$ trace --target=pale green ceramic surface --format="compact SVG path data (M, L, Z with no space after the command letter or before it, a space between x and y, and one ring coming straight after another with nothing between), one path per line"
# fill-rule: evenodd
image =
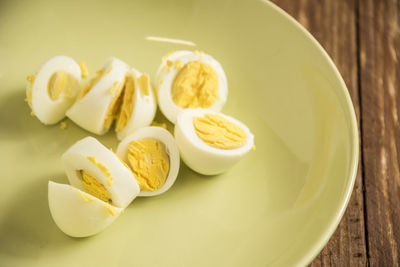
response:
M334 65L314 39L293 20L271 4L259 0L245 1L212 0L202 1L77 1L0 1L0 149L2 191L0 195L0 266L267 266L305 265L318 253L333 232L343 213L352 190L358 158L358 140L354 113L347 90ZM157 197L136 199L119 219L104 232L92 238L74 239L63 234L52 221L47 204L47 180L67 183L59 157L72 143L89 134L69 121L67 130L60 130L58 126L45 126L32 116L24 100L25 77L52 56L63 54L87 62L92 73L102 65L109 56L118 57L135 67L153 75L164 53L177 49L197 49L205 51L219 59L227 74L230 92L224 112L245 122L255 135L257 148L228 172L217 177L203 177L182 166L176 184L166 193ZM148 35L188 40L196 43L195 47L145 40ZM115 149L117 142L111 132L99 140Z

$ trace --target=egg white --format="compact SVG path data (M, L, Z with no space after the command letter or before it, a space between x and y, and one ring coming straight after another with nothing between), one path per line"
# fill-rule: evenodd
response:
M140 86L138 82L139 77L143 74L137 70L132 68L131 71L132 76L133 74L135 87L133 101L133 107L132 114L125 127L119 131L117 131L117 139L121 140L128 135L138 129L146 126L150 125L154 118L157 108L154 93L151 86L150 81L148 85L149 89L149 95L143 95Z
M71 185L85 191L82 185L82 182L77 171L81 170L85 170L94 175L99 182L104 185L111 195L112 204L117 207L124 208L130 204L135 197L139 194L140 190L139 186L129 168L127 168L115 154L104 146L93 137L87 137L73 144L62 156L62 161L67 175ZM94 157L98 163L106 167L111 175L112 179L111 185L107 184L110 178L96 165L87 158L90 157Z
M66 234L73 237L87 237L99 233L112 223L121 213L123 209L115 207L99 199L69 185L56 183L49 180L48 187L48 201L51 214L57 226ZM110 210L114 210L115 214L110 213Z
M77 94L80 90L81 70L78 64L72 58L65 56L57 56L52 58L42 65L38 72L32 85L29 84L27 88L27 95L31 85L31 107L34 115L43 123L47 125L57 123L65 117L66 110L73 104ZM48 84L53 74L58 71L63 71L75 78L77 82L77 88L71 88L70 95L66 96L64 92L61 93L59 98L55 100L51 99L48 92Z
M105 71L99 80L96 82L88 93L82 97L77 99L73 106L67 111L66 115L79 126L93 133L101 135L107 132L109 129L105 128L105 121L107 112L110 104L114 97L118 93L116 89L110 94L110 90L115 83L123 83L126 75L129 70L129 66L124 62L116 58L110 58L105 64L103 68ZM111 71L107 72L108 71L111 66Z
M166 146L167 152L169 156L169 162L170 166L168 175L166 180L164 184L158 189L152 192L146 191L141 191L138 196L152 196L161 194L168 190L174 183L177 177L179 171L180 161L179 153L178 148L173 137L170 132L163 128L159 127L150 126L139 129L132 134L125 137L119 144L116 152L119 157L126 162L128 162L128 147L130 142L146 138L150 138L155 139L161 142Z
M171 123L176 123L176 119L179 113L184 109L175 104L172 98L171 91L172 85L180 69L175 68L175 64L179 60L183 66L192 61L199 61L208 65L216 72L218 79L218 87L219 97L208 109L216 111L220 111L226 102L228 94L228 87L226 75L220 63L211 56L200 52L182 51L177 51L162 59L162 63L158 69L156 76L156 83L158 103L162 112ZM167 61L172 61L174 64L172 67L168 68Z
M179 114L174 131L175 139L179 149L182 159L189 168L201 174L208 175L215 175L226 171L230 168L252 149L254 142L254 136L250 131L246 125L232 117L210 110L197 108L199 109L186 109ZM198 117L202 117L207 114L217 114L227 119L233 123L239 126L246 132L247 136L245 144L239 148L233 149L222 149L210 146L197 136L193 123L193 118Z

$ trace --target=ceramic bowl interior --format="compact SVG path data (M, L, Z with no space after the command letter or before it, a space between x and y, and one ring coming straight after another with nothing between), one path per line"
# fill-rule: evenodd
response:
M266 1L191 0L153 1L78 1L23 0L0 2L0 155L3 191L0 195L0 266L11 266L25 264L31 266L72 266L77 263L87 266L276 266L305 265L318 253L334 231L344 211L353 186L358 157L358 144L356 122L353 109L346 87L333 63L311 35L285 13ZM92 75L112 55L153 77L163 55L169 51L182 49L201 50L213 55L223 66L228 78L229 96L223 112L244 122L255 135L256 150L250 153L229 171L219 176L207 177L195 173L183 165L175 185L166 193L157 197L136 199L119 219L101 234L90 238L76 239L64 235L55 225L50 215L47 200L47 180L68 183L59 156L73 143L90 134L67 120L68 128L62 131L58 125L44 126L31 115L25 99L25 77L54 55L67 55L77 60L86 62ZM115 150L117 144L115 134L111 132L98 139ZM181 40L185 42L165 42L160 37Z

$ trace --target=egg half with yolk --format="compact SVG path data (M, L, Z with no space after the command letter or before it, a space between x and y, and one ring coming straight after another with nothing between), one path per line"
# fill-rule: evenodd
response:
M142 127L150 125L154 118L156 111L156 103L153 91L151 87L149 76L140 72L132 68L126 78L122 99L121 105L119 109L119 113L117 116L115 129L119 141L129 134Z
M43 124L55 124L65 117L66 110L73 104L76 97L80 90L81 70L79 64L69 57L65 56L57 56L52 58L42 65L38 72L27 76L28 84L26 91L26 100L32 111L32 115L35 115Z
M187 108L205 108L216 111L220 111L227 100L228 92L228 87L225 73L220 63L211 56L202 52L181 51L177 51L168 54L162 58L162 62L156 74L156 83L158 103L163 114L174 124L178 115L181 111Z
M213 175L221 173L227 170L231 167L249 152L254 146L254 136L250 131L246 125L232 117L220 113L205 109L186 109L179 114L177 120L174 131L175 139L180 151L182 158L186 165L195 171L205 175Z
M114 206L121 208L128 206L135 197L139 194L140 188L128 166L115 154L104 146L93 137L87 137L72 145L62 156L62 161L67 175L71 185L90 194L99 199Z
M101 70L97 71L97 75L91 79L89 83L82 88L74 105L67 111L66 115L73 121L81 127L93 133L101 135L107 132L118 114L120 104L122 100L123 92L126 76L129 70L129 66L124 62L116 58L110 58L105 64Z
M114 206L81 190L65 184L61 184L49 181L48 186L48 197L50 212L57 226L66 234L73 237L87 237L98 233L105 229L108 226L122 213L123 209Z
M131 169L141 189L139 196L154 196L165 192L173 185L177 177L179 169L180 161L178 148L172 135L166 129L159 127L152 126L142 128L127 136L122 140L117 149L117 154Z

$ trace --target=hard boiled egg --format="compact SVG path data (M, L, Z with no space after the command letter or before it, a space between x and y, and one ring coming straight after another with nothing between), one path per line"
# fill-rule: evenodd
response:
M81 73L81 68L74 60L66 56L57 56L47 61L36 73L27 76L28 84L26 91L26 100L32 110L32 115L35 115L43 124L55 124L65 117L65 112L73 103L80 89Z
M221 173L227 170L237 162L254 147L254 137L246 125L239 121L229 116L220 113L205 109L186 109L179 114L177 120L174 131L175 139L180 151L182 159L190 168L199 173L206 175L213 175Z
M104 146L93 137L87 137L72 145L62 156L62 161L71 185L88 193L112 205L120 208L124 208L129 205L134 198L138 195L140 188L128 166L118 158L118 156Z
M137 129L150 125L154 118L156 110L156 103L153 91L150 84L149 76L140 72L135 69L131 69L130 74L126 78L122 102L120 108L119 114L117 117L115 129L118 139L120 140Z
M117 116L122 97L123 88L125 83L125 77L129 70L129 66L122 61L116 58L110 58L106 63L102 69L97 72L97 76L92 79L81 91L74 105L66 113L69 118L81 127L96 134L102 134L106 133Z
M168 54L164 57L156 75L156 83L158 102L162 113L174 124L178 115L181 111L187 108L206 108L216 111L220 111L227 100L228 90L226 75L220 63L211 56L201 52L181 51L177 51Z
M69 185L61 184L49 181L48 186L48 197L50 212L57 226L66 234L73 237L84 237L96 234L103 230L113 222L121 213L123 209L115 207L95 197Z
M124 138L119 145L117 150L117 154L122 160L126 162L131 169L141 189L139 196L153 196L166 192L173 184L177 177L179 169L180 161L178 148L172 135L164 128L151 126L142 128Z

